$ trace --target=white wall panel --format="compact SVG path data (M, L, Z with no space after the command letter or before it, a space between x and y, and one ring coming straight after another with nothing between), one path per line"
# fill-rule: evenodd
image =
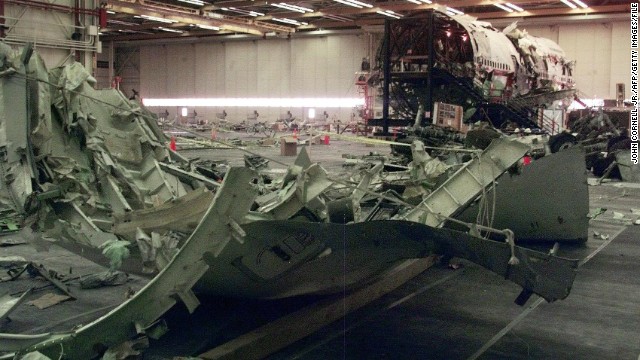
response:
M630 98L631 91L630 86L630 76L631 72L630 68L631 64L630 53L630 38L631 34L629 22L614 22L612 28L610 60L611 68L609 94L609 98L615 99L616 91L615 87L617 83L624 83L625 85L626 98Z
M257 43L257 77L256 82L257 96L270 97L284 97L289 96L291 75L289 70L291 65L289 41L263 41Z
M141 96L148 98L165 98L174 96L173 88L168 91L167 84L167 51L166 46L162 45L156 46L145 46L140 48L140 78Z
M181 44L177 45L167 46L167 71L165 76L167 81L167 90L171 93L177 93L184 97L195 97L195 72L196 68L195 63L195 44Z
M612 24L589 24L587 25L561 25L559 32L559 44L565 51L568 57L576 61L576 66L574 72L574 78L580 91L589 97L610 98L611 49L612 49Z
M140 62L142 88L146 97L350 97L358 95L354 85L355 72L359 70L362 58L367 55L367 36L346 35L308 38L280 39L156 46L142 47ZM256 109L260 114L260 120L275 120L280 114L290 110L299 118L305 117L308 109L264 108ZM234 121L246 120L246 115L255 109L241 108L227 108L228 119ZM347 121L352 109L316 109L318 115L326 111ZM198 109L198 114L211 118L223 109ZM168 109L171 113L177 109Z
M536 27L528 26L524 26L523 29L527 31L531 35L535 36L549 39L557 43L558 42L559 28L557 25L553 25L549 26L534 26Z
M226 81L224 45L220 43L203 43L201 44L195 44L195 51L194 55L195 59L195 88L194 97L225 97L225 81Z

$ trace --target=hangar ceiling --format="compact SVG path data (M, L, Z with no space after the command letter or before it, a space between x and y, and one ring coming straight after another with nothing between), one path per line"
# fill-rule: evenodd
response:
M548 24L579 20L602 21L630 16L630 3L625 0L410 0L178 0L94 0L100 8L96 8L86 0L72 0L73 6L58 4L56 0L0 0L0 37L11 31L22 15L15 19L4 15L4 4L16 5L22 9L30 8L76 14L76 25L81 25L79 16L96 16L100 24L100 36L102 41L122 42L166 39L223 38L240 35L247 37L284 37L301 34L319 35L349 30L374 32L379 31L385 19L396 19L416 17L434 8L452 15L465 14L505 26L516 20L536 21Z
M107 12L107 26L101 29L103 41L151 40L161 38L216 37L232 34L249 34L257 36L285 36L289 34L366 28L383 24L385 19L414 17L429 9L439 8L443 11L464 13L482 20L548 18L574 16L592 17L607 14L629 14L629 2L617 0L470 0L444 1L416 0L304 0L300 1L232 0L136 0L132 1L110 0L105 5Z

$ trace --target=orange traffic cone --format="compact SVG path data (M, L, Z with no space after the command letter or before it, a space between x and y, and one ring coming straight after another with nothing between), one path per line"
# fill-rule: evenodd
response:
M169 146L172 151L177 151L176 140L174 136L172 136L170 141L170 145Z

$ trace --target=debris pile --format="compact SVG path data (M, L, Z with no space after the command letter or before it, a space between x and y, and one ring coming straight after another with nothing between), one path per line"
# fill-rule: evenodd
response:
M283 177L268 179L249 167L232 167L220 174L204 165L194 165L169 149L153 114L115 90L95 90L95 80L77 63L47 71L29 47L16 54L0 42L0 70L7 74L0 79L0 93L15 103L0 107L7 120L0 124L1 130L13 139L0 144L6 150L0 164L12 181L0 188L1 211L23 217L25 227L44 232L46 238L87 256L96 255L111 271L85 280L86 286L124 282L117 269L156 277L119 307L94 322L68 332L25 337L0 335L0 349L21 354L36 350L47 356L57 356L60 345L69 359L93 358L131 338L160 336L167 330L161 316L178 301L192 313L199 303L195 291L238 297L276 298L307 294L333 293L361 286L384 273L402 260L437 254L465 257L524 287L521 301L535 292L550 302L568 296L578 262L515 246L513 231L453 218L496 187L496 179L519 163L530 147L507 139L499 139L447 176L451 167L428 155L420 142L413 145L413 160L405 175L413 188L413 205L403 195L379 185L383 163L362 171L355 183L334 179L318 164L311 162L304 148ZM72 298L73 296L52 274L37 267L33 268ZM260 158L249 158L250 167L262 168L265 163ZM450 220L464 227L464 231L442 228ZM499 241L485 239L486 234L498 235Z

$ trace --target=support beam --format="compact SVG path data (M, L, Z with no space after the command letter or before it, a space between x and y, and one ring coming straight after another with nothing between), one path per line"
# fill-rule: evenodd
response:
M288 33L295 32L294 28L264 22L233 17L215 14L215 17L201 15L194 11L190 12L186 9L181 11L177 9L170 9L166 7L154 6L148 6L146 1L144 5L131 3L126 1L115 0L110 2L110 9L117 12L133 15L146 15L164 18L186 24L206 25L215 26L234 32L239 32L261 36L268 32L274 31Z

